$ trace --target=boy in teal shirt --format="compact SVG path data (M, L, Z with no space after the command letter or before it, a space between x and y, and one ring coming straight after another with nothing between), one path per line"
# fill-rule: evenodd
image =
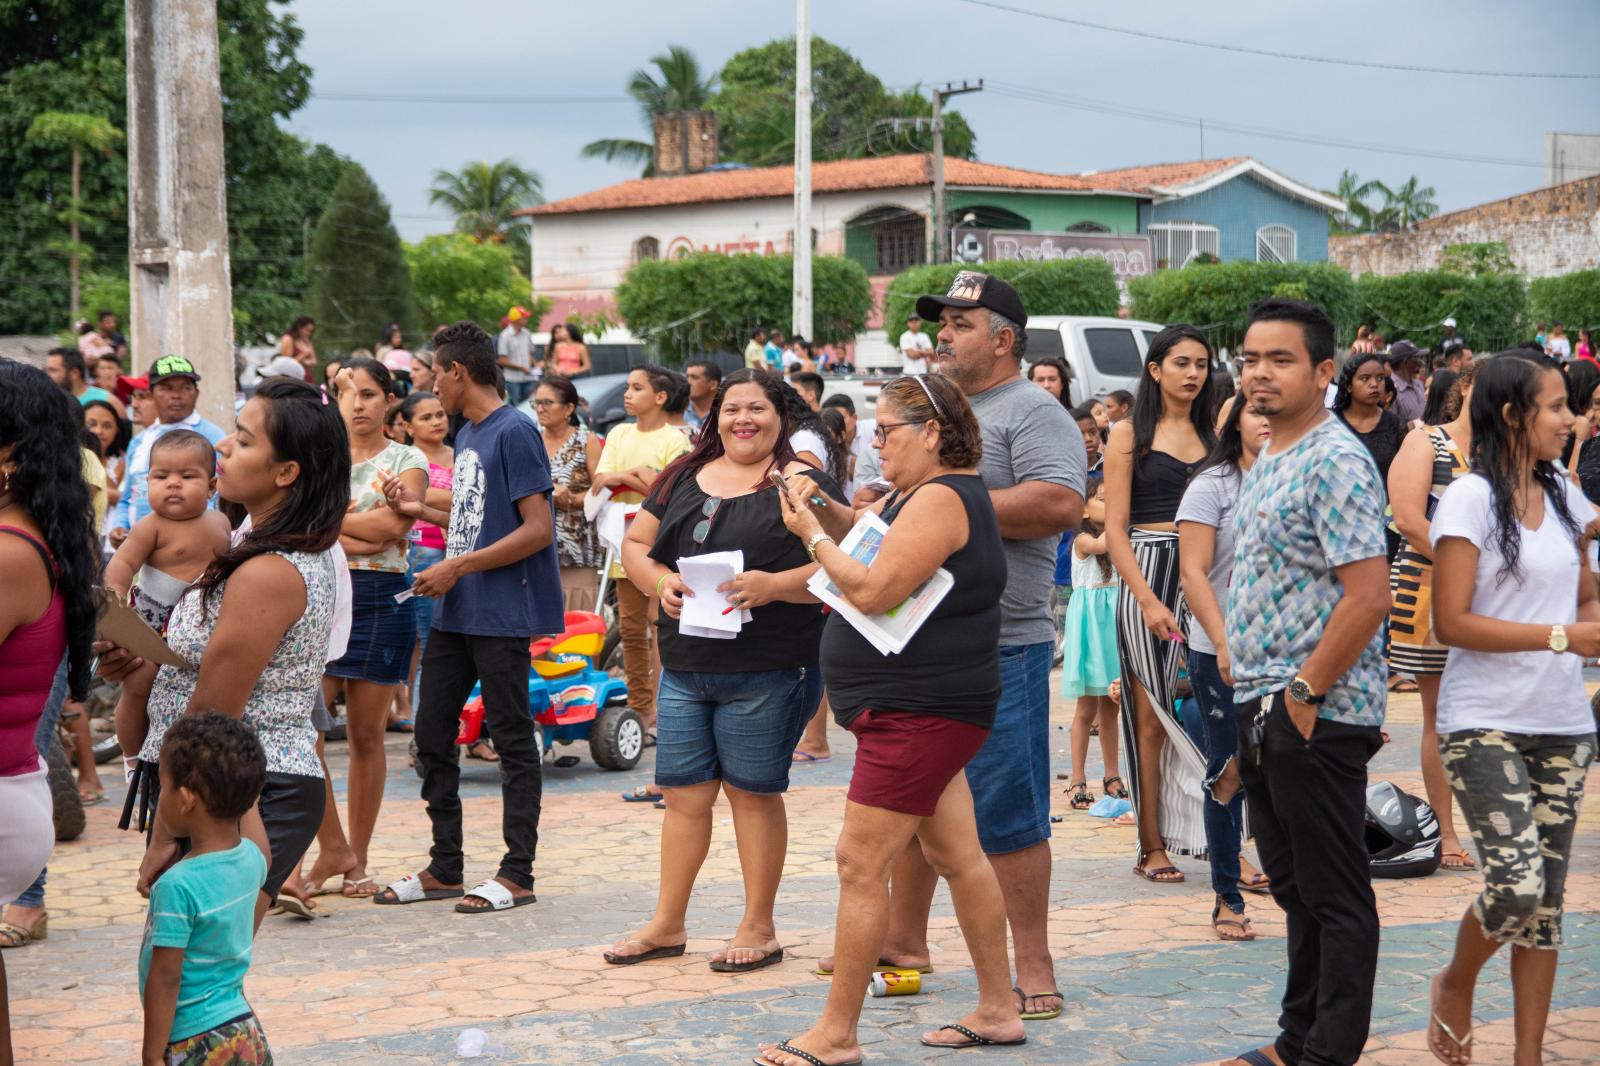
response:
M270 1064L273 1059L259 1024L243 994L242 983L250 963L256 899L266 878L267 864L258 846L240 835L240 819L256 803L265 779L265 756L254 730L235 719L213 711L182 718L167 731L158 761L161 787L158 815L173 838L190 841L186 857L160 874L149 890L150 903L139 963L140 989L145 1012L143 1066L183 1066L211 1062Z

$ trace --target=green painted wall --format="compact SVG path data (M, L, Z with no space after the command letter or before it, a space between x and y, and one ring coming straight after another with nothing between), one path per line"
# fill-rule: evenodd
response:
M1034 231L1061 232L1078 223L1091 222L1106 226L1112 234L1133 235L1138 234L1138 199L1130 197L1075 195L1003 191L955 190L947 192L947 212L958 225L961 211L971 205L986 204L1004 208L1030 219Z

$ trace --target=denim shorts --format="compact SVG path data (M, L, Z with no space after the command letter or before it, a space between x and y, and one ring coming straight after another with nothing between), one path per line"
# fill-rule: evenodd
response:
M352 585L352 626L346 655L327 666L326 672L329 676L395 686L404 683L408 673L415 636L413 617L414 598L397 604L393 596L411 587L408 578L402 573L354 570L350 574Z
M772 671L721 673L663 670L658 695L658 740L655 780L660 788L684 787L716 780L751 794L778 794L787 790L793 752L816 705L805 706L808 669L797 668Z
M413 584L417 574L443 561L446 553L444 548L433 548L414 543L409 547L407 577ZM417 595L409 601L414 605L414 614L416 638L420 645L425 648L432 619L438 603L436 598Z
M1053 648L1050 641L1036 644L999 647L1001 693L994 724L984 745L967 765L966 774L973 797L980 845L987 854L1007 854L1044 842L1051 836L1049 817L1051 780L1049 741L1049 677Z

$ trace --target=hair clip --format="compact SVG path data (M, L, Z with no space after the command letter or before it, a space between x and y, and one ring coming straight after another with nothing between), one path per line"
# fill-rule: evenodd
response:
M322 405L325 406L329 405L329 396L325 385L319 388L321 396Z

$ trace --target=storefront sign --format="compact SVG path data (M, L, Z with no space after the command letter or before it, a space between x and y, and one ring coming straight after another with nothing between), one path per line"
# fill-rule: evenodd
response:
M1045 261L1092 256L1106 260L1111 266L1120 287L1125 288L1129 279L1150 274L1155 266L1149 236L1122 236L1086 233L1056 233L998 230L962 226L952 229L952 254L955 261L972 264L998 260Z

